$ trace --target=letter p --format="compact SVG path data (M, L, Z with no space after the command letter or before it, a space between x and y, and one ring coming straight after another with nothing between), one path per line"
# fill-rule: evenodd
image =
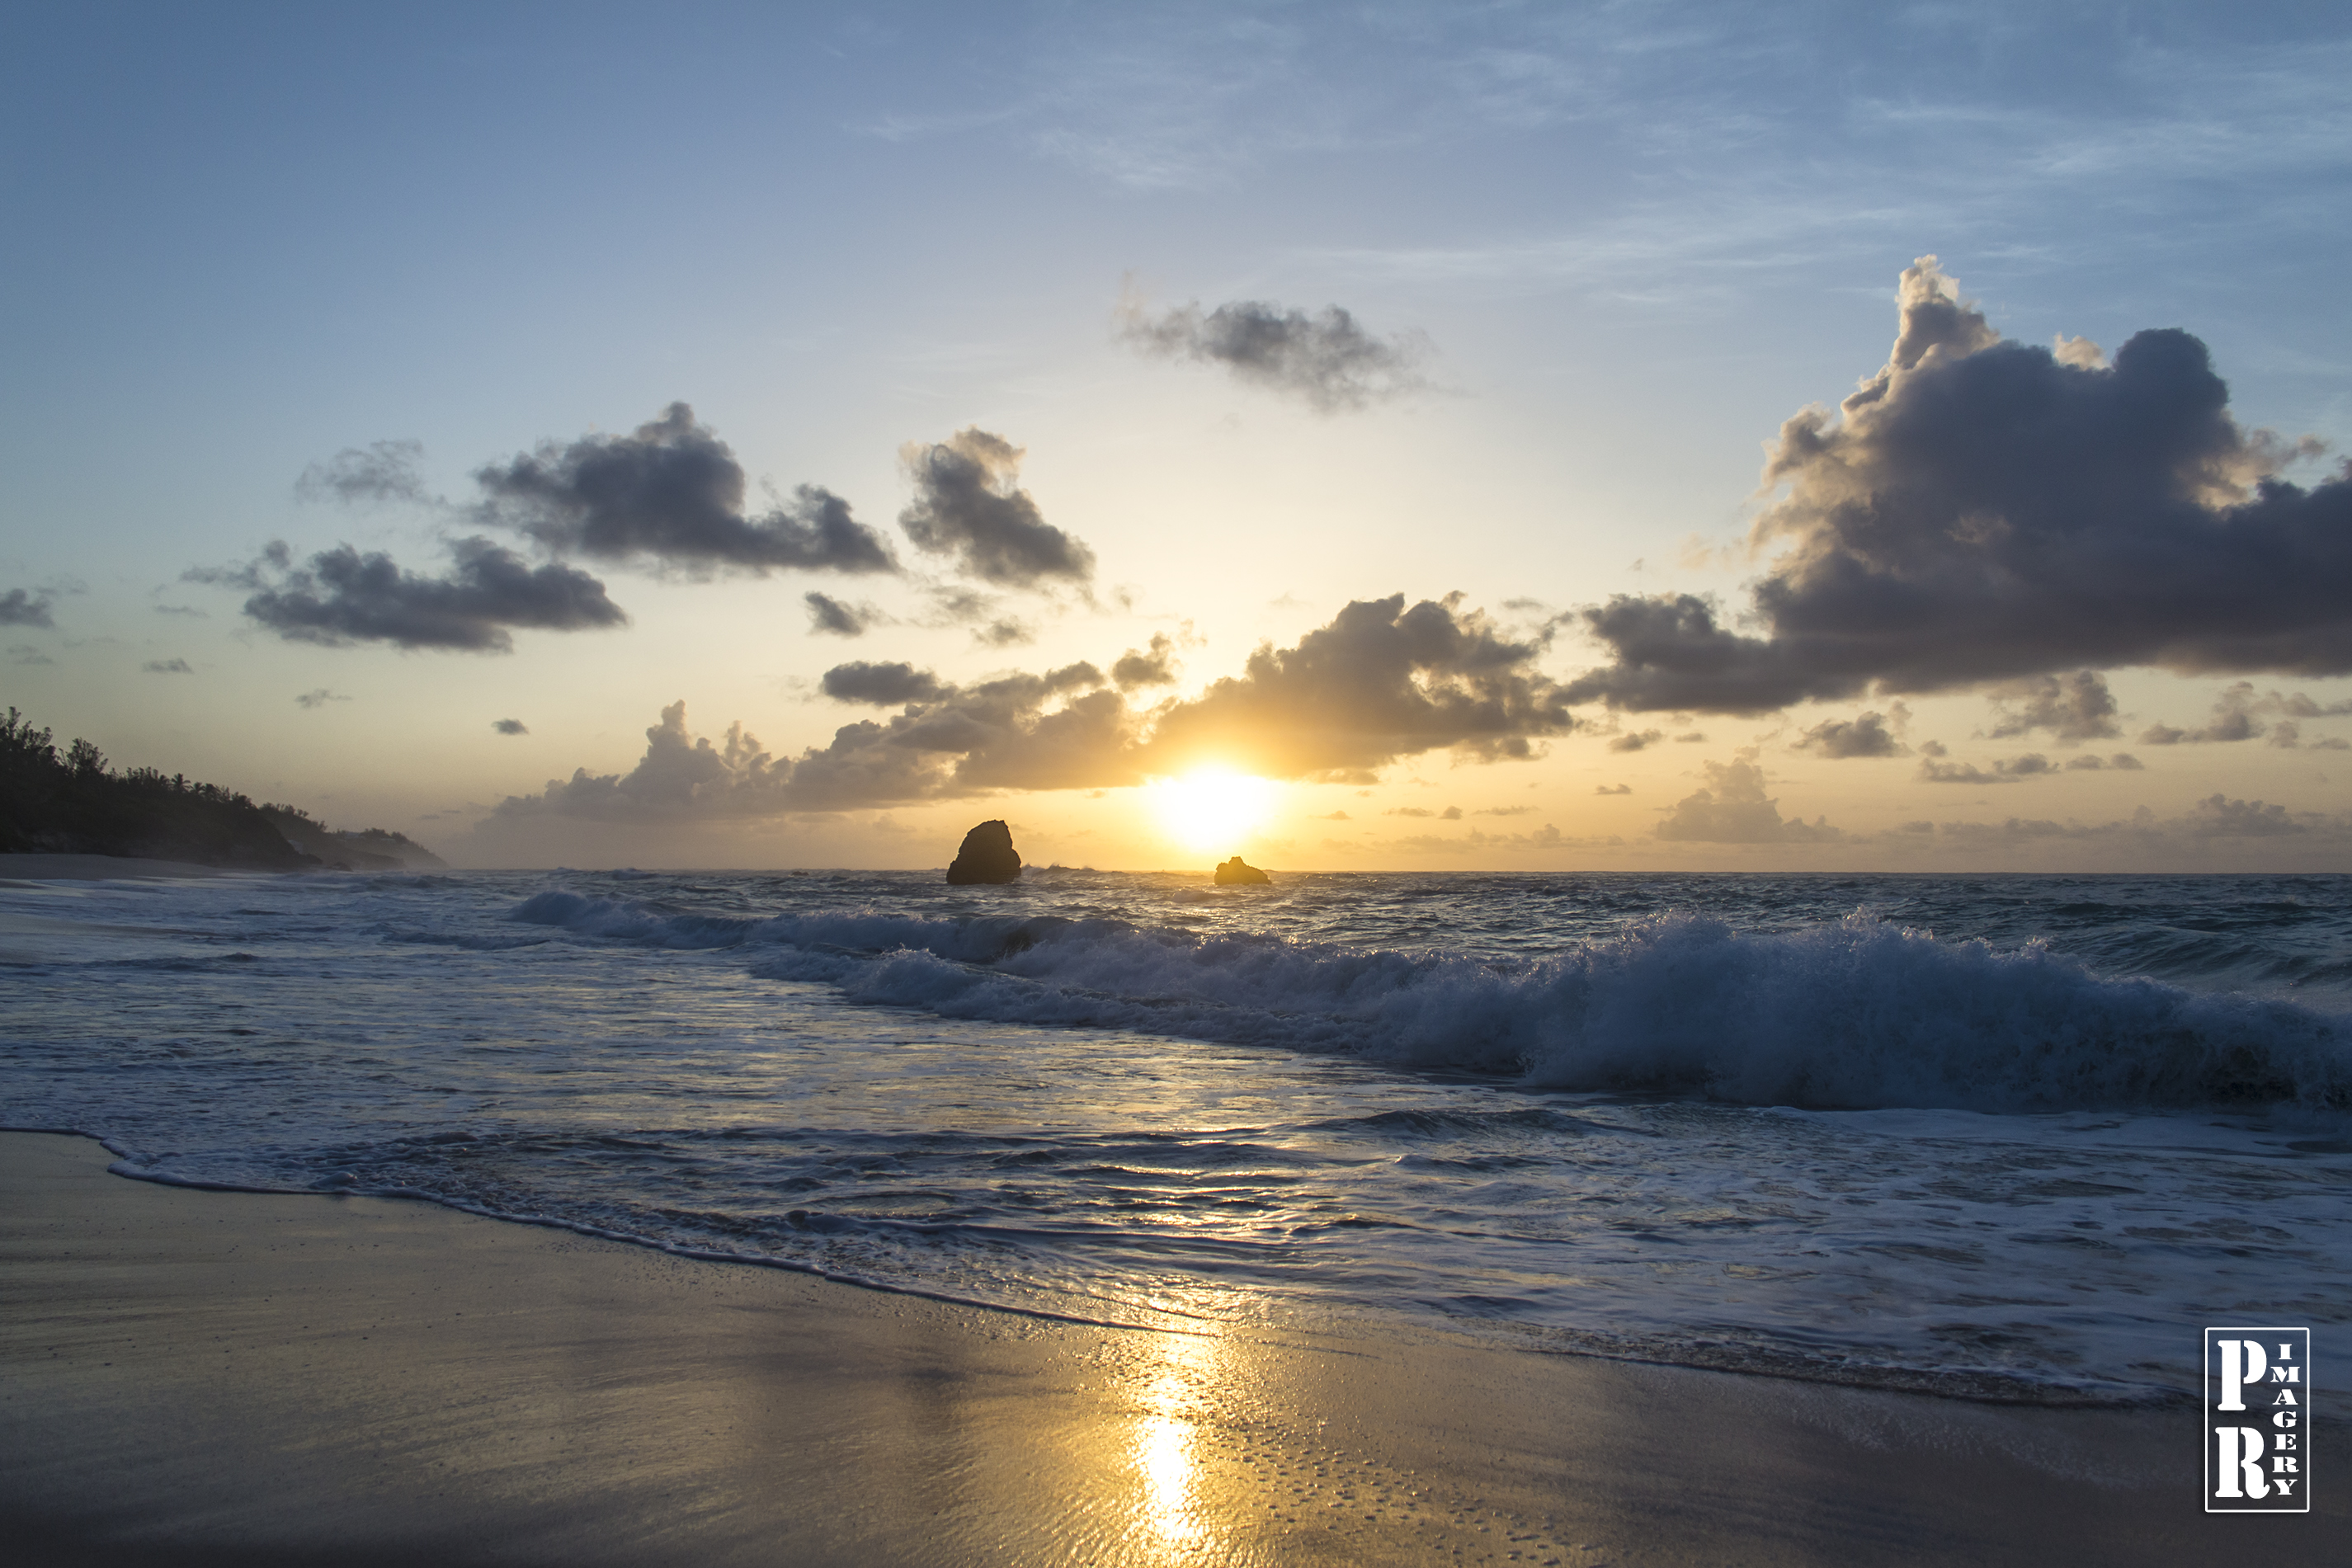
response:
M2244 1387L2262 1382L2267 1361L2261 1345L2253 1340L2225 1339L2216 1342L2221 1356L2221 1397L2214 1408L2220 1411L2241 1412L2246 1408L2242 1396Z

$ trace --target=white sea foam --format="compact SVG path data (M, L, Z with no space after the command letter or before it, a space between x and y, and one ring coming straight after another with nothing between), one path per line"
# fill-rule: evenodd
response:
M2352 1107L2352 1032L2346 1019L2282 1001L2196 993L2146 978L2102 978L2036 941L2003 950L1981 941L1949 941L1862 915L1793 932L1741 932L1717 916L1661 915L1553 958L1519 963L1244 936L1217 938L1116 921L1014 915L946 920L851 909L755 920L671 913L621 900L551 891L524 902L515 918L612 939L667 947L748 947L763 976L834 983L853 999L1005 1023L1133 1029L1227 1042L1345 1052L1400 1064L1516 1075L1533 1087L1696 1093L1736 1104L2041 1111L2135 1105L2183 1107L2290 1102L2311 1107Z

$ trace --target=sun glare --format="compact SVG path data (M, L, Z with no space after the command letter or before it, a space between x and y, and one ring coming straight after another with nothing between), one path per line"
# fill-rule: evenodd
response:
M1276 787L1269 780L1215 768L1202 768L1181 778L1155 779L1149 788L1164 832L1171 839L1193 852L1238 853L1240 841L1261 826L1271 813Z

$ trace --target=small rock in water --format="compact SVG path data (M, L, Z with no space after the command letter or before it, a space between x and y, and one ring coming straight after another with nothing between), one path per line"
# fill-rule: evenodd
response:
M1213 874L1214 883L1219 885L1238 884L1264 884L1271 883L1267 873L1247 864L1241 856L1237 855L1216 866Z
M979 823L966 834L956 858L948 869L946 879L950 885L1013 883L1020 877L1023 862L1013 848L1008 824L1000 820Z

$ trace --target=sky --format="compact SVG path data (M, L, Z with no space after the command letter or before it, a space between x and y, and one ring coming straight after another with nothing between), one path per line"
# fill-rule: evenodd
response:
M1233 852L1274 870L2352 871L2352 324L2340 279L2352 214L2352 16L2337 5L15 5L0 32L0 703L108 755L414 837L460 866L940 867L974 821L1003 817L1031 862L1201 871Z

